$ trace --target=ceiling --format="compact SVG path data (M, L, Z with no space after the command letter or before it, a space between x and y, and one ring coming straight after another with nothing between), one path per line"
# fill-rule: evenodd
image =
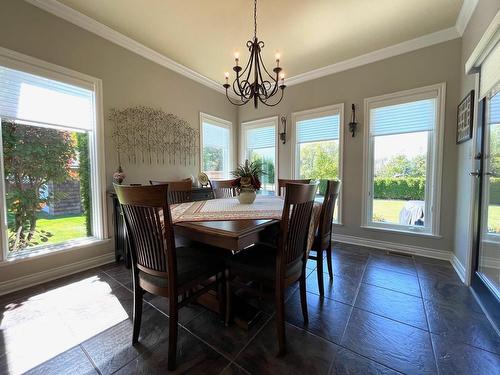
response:
M399 43L454 26L464 0L259 0L258 5L258 37L265 42L263 56L268 67L274 66L274 55L277 50L282 54L281 63L287 76L293 76L330 65ZM242 62L246 60L245 42L253 36L253 0L144 0L140 3L136 0L58 0L64 4L74 9L189 68L215 81L223 82L225 71L230 71L234 64L233 53L239 50Z

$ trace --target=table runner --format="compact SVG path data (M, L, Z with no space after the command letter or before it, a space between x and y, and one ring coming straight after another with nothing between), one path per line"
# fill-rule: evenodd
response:
M282 198L273 196L257 196L253 204L240 204L237 198L229 198L200 201L171 205L172 223L200 221L218 221L233 220L256 219L281 219L284 201Z

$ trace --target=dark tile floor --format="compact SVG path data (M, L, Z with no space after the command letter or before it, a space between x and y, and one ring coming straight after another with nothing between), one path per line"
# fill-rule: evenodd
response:
M381 251L356 246L336 244L334 254L334 280L324 274L325 298L319 298L315 262L308 262L307 296L310 321L306 327L303 323L297 287L289 288L286 306L288 353L284 358L276 358L275 322L272 305L265 305L259 319L249 331L234 326L226 327L214 313L192 304L181 310L178 350L178 373L231 374L399 374L500 374L500 337L482 312L469 289L463 286L449 263L420 257L410 258L388 255ZM163 298L146 295L140 344L131 347L131 323L132 297L129 271L120 264L111 264L6 296L0 296L0 374L108 374L165 373L167 360L168 320L168 303Z

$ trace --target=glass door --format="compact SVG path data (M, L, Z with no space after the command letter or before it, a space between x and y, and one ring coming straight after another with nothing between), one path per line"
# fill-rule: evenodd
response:
M479 104L478 128L476 141L479 152L475 157L478 169L470 174L479 178L479 187L476 197L475 219L476 223L475 240L475 255L473 262L472 287L495 323L500 328L500 94L498 90L482 100Z
M483 169L482 208L481 233L477 265L478 271L484 281L488 286L496 295L500 300L500 93L497 93L485 100L485 123L483 135L484 149L483 148L484 160Z

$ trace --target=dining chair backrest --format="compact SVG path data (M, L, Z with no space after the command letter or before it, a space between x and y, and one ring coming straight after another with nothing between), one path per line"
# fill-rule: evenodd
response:
M176 281L177 267L174 235L169 205L167 199L168 184L147 186L136 186L114 185L115 190L122 209L129 239L133 267L151 275L168 278L169 285L174 285Z
M228 198L235 197L236 195L236 190L234 186L232 186L232 181L234 180L210 180L210 184L214 193L214 198L218 199L221 198Z
M278 179L278 196L285 196L286 194L286 185L290 183L301 184L309 184L311 181L311 179L301 179L297 180L289 179Z
M335 208L336 201L338 197L340 189L341 182L337 180L327 180L326 182L327 184L323 202L321 209L320 220L319 222L317 235L315 240L320 250L326 249L331 241L332 226L333 216Z
M189 178L189 180L175 181L158 181L150 180L150 185L168 185L168 190L167 194L168 198L168 204L174 204L183 203L192 201L192 182Z
M281 275L283 275L287 266L305 259L305 255L307 250L307 243L317 185L313 184L299 184L291 183L286 185L287 192L285 198L281 222L280 223L280 234L278 244L278 259L277 266Z

